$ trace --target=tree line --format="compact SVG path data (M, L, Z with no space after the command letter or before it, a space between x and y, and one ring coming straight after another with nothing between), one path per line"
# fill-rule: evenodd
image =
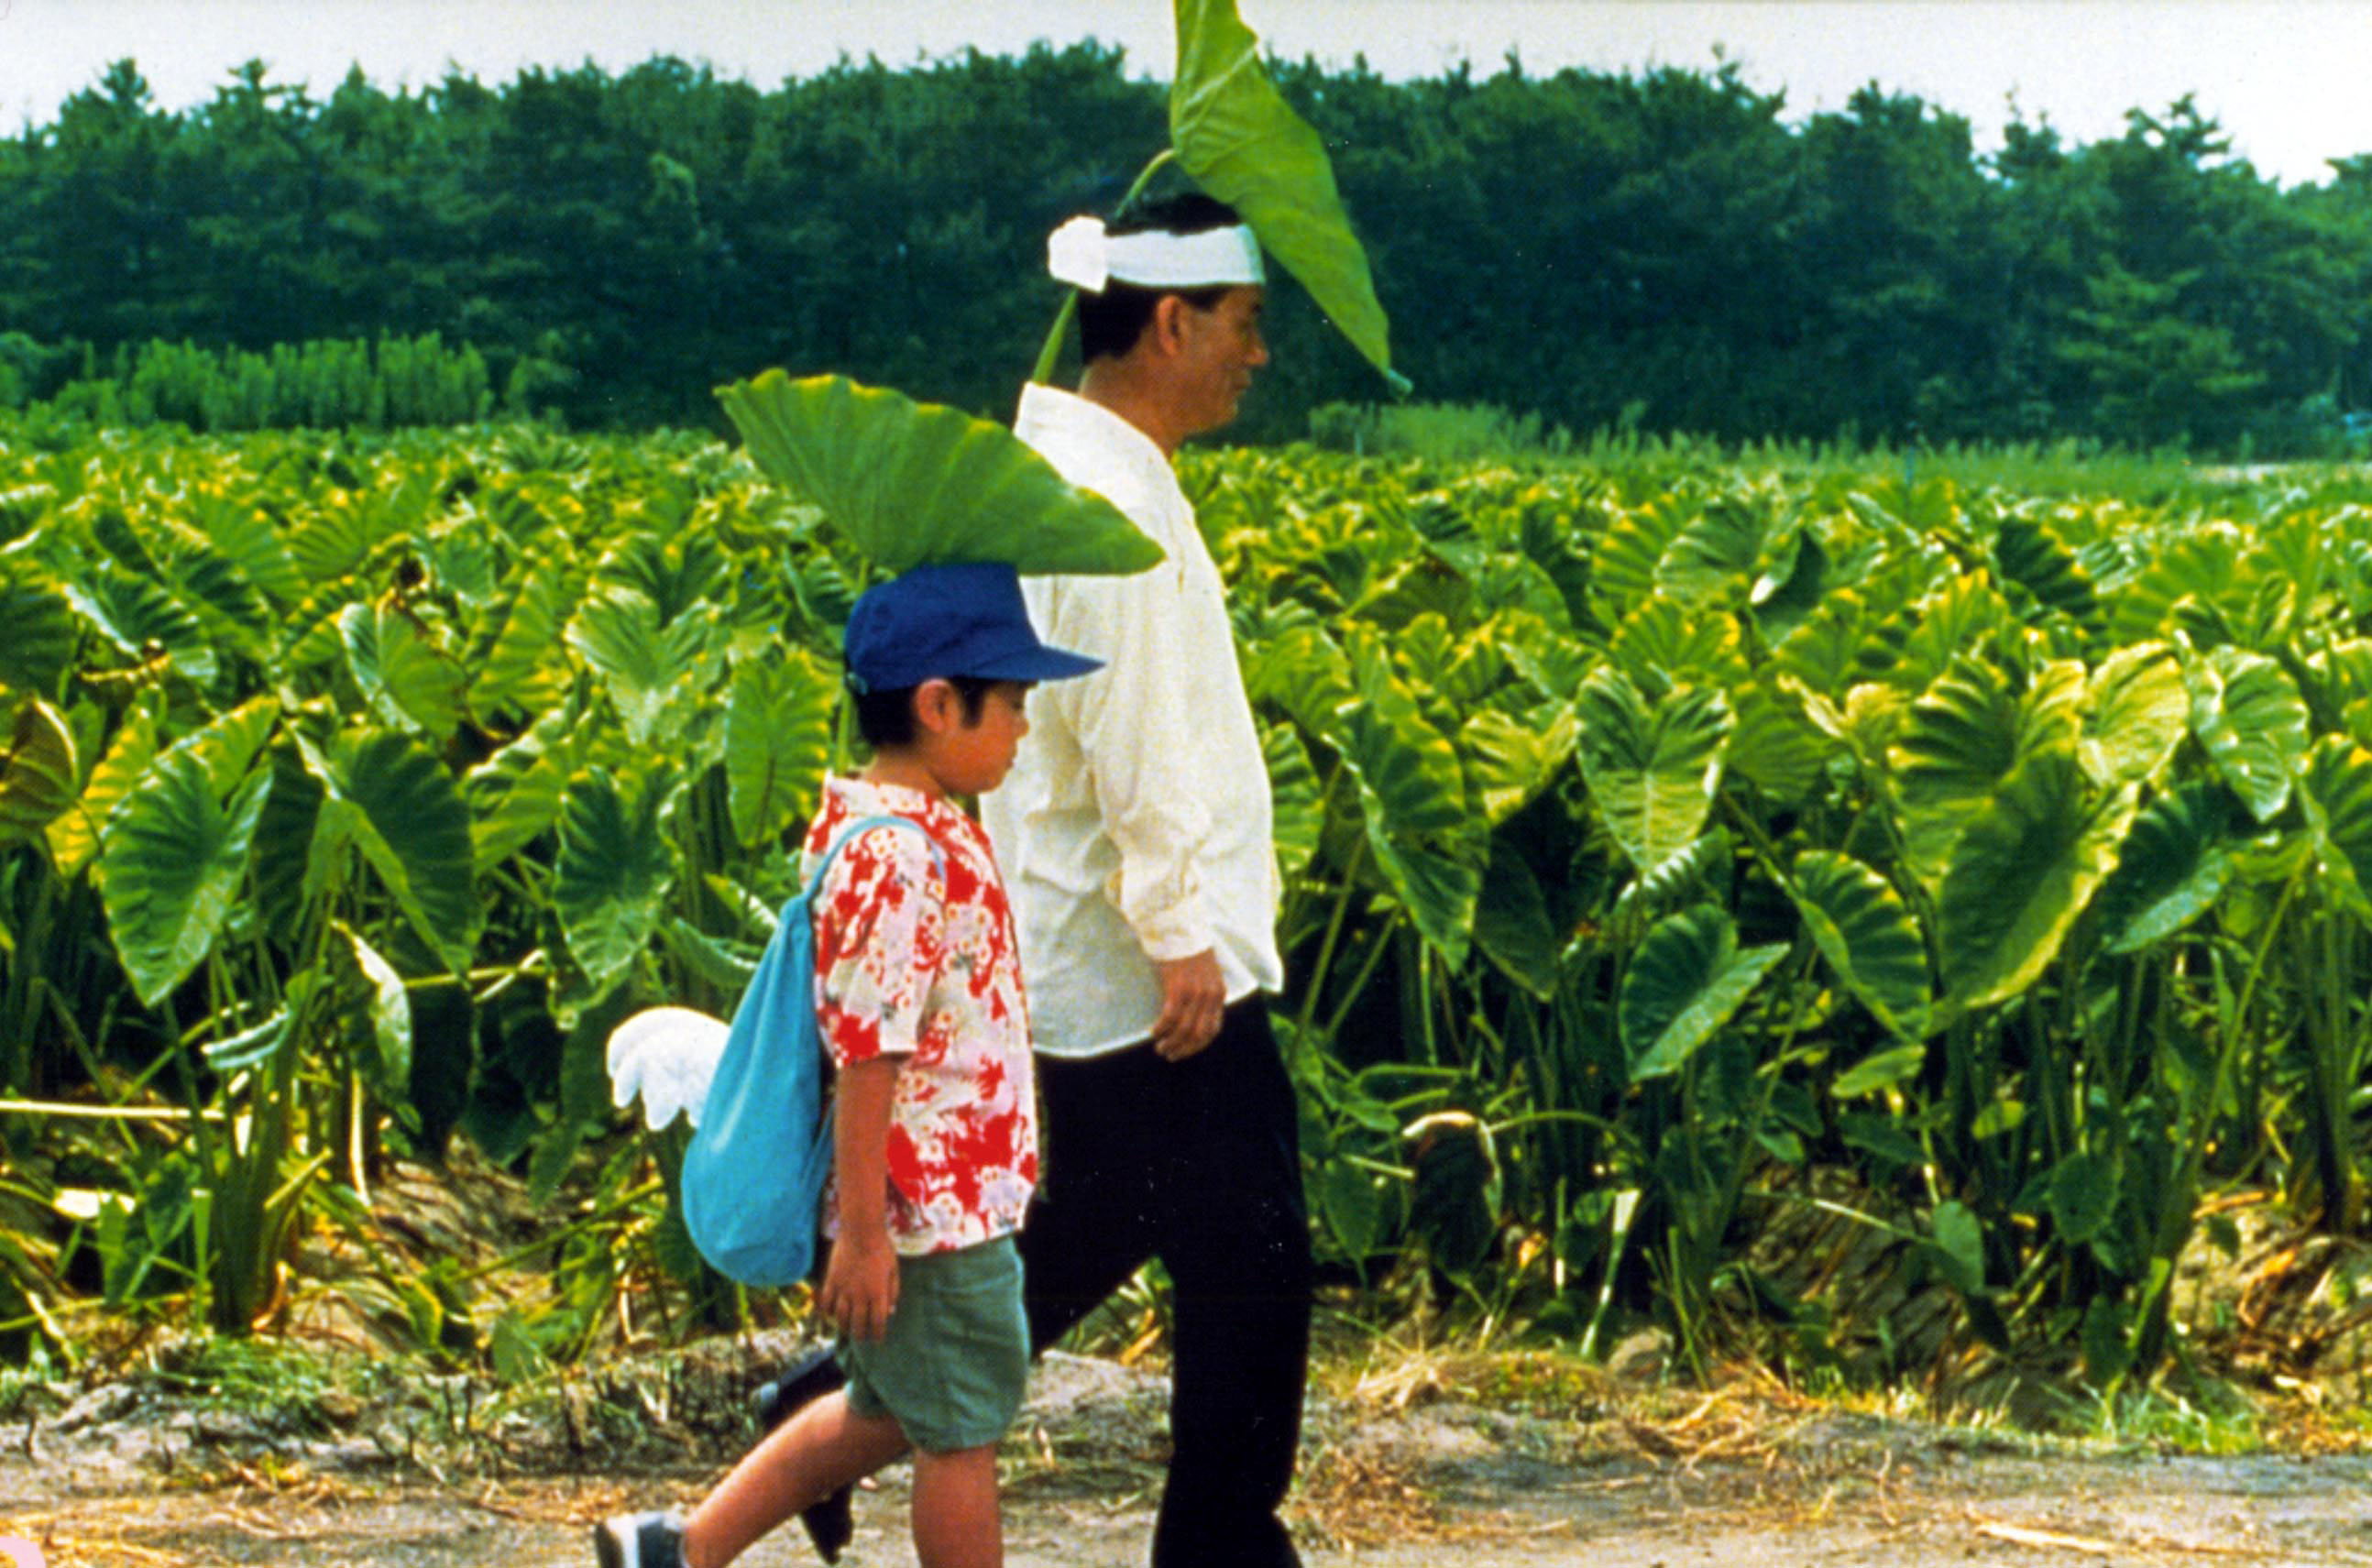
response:
M1998 153L1978 155L1966 120L1878 85L1800 123L1735 69L1532 75L1516 62L1397 83L1366 69L1276 63L1278 85L1326 139L1393 322L1395 361L1428 401L1489 403L1564 426L1869 441L2060 440L2271 455L2338 450L2357 403L2372 404L2372 155L2335 158L2328 181L2286 187L2258 174L2189 99L2130 116L2122 136L2072 145L2045 122L2014 122ZM1041 271L1043 235L1067 214L1110 206L1166 138L1163 87L1132 76L1119 50L1088 43L1003 58L970 52L902 69L854 61L766 89L666 56L628 70L530 70L494 87L457 73L423 90L384 91L355 71L322 99L250 63L195 110L160 109L131 60L0 145L0 404L51 398L99 361L158 341L219 351L432 335L481 354L490 385L580 427L717 423L710 389L768 366L843 372L1000 417L1060 302ZM1382 386L1287 285L1272 308L1276 359L1238 430L1253 439L1300 436L1320 406L1383 398Z

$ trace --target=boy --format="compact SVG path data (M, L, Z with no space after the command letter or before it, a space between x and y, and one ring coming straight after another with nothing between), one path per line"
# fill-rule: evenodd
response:
M863 595L846 628L844 653L860 729L875 755L859 777L831 779L806 844L810 868L847 826L884 813L906 817L924 831L878 825L855 836L828 871L815 907L819 1022L836 1070L833 1176L825 1208L832 1245L819 1303L841 1330L847 1388L814 1401L752 1451L690 1516L622 1515L596 1528L601 1568L722 1568L782 1521L913 1448L913 1535L923 1568L993 1568L1002 1562L994 1446L1020 1406L1029 1352L1015 1236L1038 1175L1034 1072L1011 914L986 836L949 798L984 794L1003 779L1028 728L1022 703L1031 684L1088 673L1099 662L1043 645L1031 629L1012 568L971 564L919 567Z

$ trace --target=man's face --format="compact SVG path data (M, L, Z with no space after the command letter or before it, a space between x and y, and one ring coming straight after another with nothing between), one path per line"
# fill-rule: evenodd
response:
M1235 419L1241 396L1250 386L1254 369L1267 362L1268 354L1261 330L1265 290L1256 285L1232 286L1208 308L1197 308L1181 301L1178 403L1192 434L1220 428Z

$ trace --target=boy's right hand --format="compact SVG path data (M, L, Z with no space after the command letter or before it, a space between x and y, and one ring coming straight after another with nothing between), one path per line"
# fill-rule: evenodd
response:
M885 1231L841 1235L833 1242L819 1302L825 1314L848 1336L857 1341L878 1341L883 1335L896 1305L898 1291L898 1256Z

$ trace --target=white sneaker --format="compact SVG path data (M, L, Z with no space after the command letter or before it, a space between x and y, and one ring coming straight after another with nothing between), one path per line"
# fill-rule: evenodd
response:
M647 1512L611 1517L596 1527L594 1541L599 1568L684 1568L680 1547L684 1521L673 1512Z

